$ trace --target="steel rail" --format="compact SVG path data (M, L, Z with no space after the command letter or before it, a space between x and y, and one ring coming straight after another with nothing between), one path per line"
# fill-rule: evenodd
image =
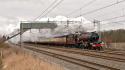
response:
M96 68L89 66L87 66L86 63L91 65L95 65L103 68L107 68L111 70L120 70L112 67L107 66L103 65L102 65L95 63L83 60L76 58L71 57L60 54L55 53L46 51L44 50L42 50L37 47L38 48L34 47L35 48L31 47L23 47L31 50L32 50L39 53L43 53L43 54L51 56L65 61L79 65L93 70L100 70L98 69L95 67Z

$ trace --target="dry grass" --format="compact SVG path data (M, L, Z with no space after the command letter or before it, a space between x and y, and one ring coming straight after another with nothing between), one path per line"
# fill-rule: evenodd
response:
M1 43L0 46L0 50L2 50L2 54L4 55L0 58L0 67L1 69L0 70L65 70L61 67L60 66L60 65L55 64L51 64L45 61L43 61L31 55L32 54L25 53L22 51L19 50L21 49L11 48L10 48L8 44L4 43Z
M0 45L0 49L10 48L8 47L10 46L6 43L1 43Z
M54 65L47 62L41 60L33 56L26 53L25 54L20 51L18 53L14 53L16 52L12 50L14 49L9 48L8 49L4 51L3 67L3 70L63 70L63 68L59 67L59 66L54 64Z
M2 58L3 60L3 49L9 48L9 45L6 43L4 43L2 38L0 36L0 70L2 69L3 65Z
M3 65L2 64L2 60L0 56L0 70L2 70Z
M0 46L0 70L1 70L3 66L2 61L2 53L3 49L8 47L9 46L4 43L1 43Z

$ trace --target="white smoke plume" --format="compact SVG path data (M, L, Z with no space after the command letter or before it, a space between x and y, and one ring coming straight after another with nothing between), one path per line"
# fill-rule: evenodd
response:
M53 30L47 29L39 29L41 30L37 29L32 29L25 32L22 36L22 40L25 41L40 41L44 39L56 36L67 34L74 33L78 31L85 31L89 30L87 31L91 30L90 31L94 29L93 24L89 21L87 20L83 17L73 18L69 18L62 16L58 16L54 18L51 17L47 18L43 18L39 20L36 21L56 21L56 22L58 26L58 27ZM19 36L16 37L10 40L13 41L11 42L18 43L20 41ZM8 29L11 28L9 29L13 28L12 31L16 30L14 29L19 29L19 24L17 28L15 25L10 24L10 28L9 26ZM67 27L67 23L68 21L69 25Z

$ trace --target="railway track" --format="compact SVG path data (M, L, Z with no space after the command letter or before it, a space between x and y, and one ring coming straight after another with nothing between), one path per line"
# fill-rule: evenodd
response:
M66 61L80 66L85 67L91 70L100 70L100 68L104 69L105 70L120 70L112 67L111 67L103 65L102 65L95 63L83 60L76 58L67 56L62 54L58 54L53 52L48 52L50 51L43 50L37 47L38 48L34 47L26 47L26 46L23 48L29 49L33 51L47 55L53 57Z
M115 61L121 62L125 62L125 58L122 58L118 57L118 54L114 55L113 53L107 53L105 54L104 52L100 53L101 52L97 53L98 52L94 53L93 54L94 51L90 53L89 51L81 51L74 49L61 48L53 47L41 47L39 44L38 47L45 48L47 48L59 51L64 51L70 53L82 55L93 57L104 59ZM110 56L113 55L115 56ZM103 55L102 56L102 54L103 54ZM110 55L109 56L109 54L110 54Z
M110 51L108 52L100 52L102 53L113 54L118 55L125 56L125 50L124 52L116 51Z
M102 51L90 50L85 50L83 51L95 52L93 53L97 52L96 53L108 54L117 55L115 56L119 55L117 56L121 55L119 56L125 56L125 51L121 50L108 50ZM76 49L74 50L78 50L80 49Z
M110 49L106 48L108 49L104 49L103 51L90 51L93 52L104 53L109 54L118 55L125 56L125 50L112 49L108 48ZM88 49L88 51L89 51L89 50Z
M64 51L70 53L83 55L88 56L99 58L110 60L115 61L121 62L125 62L125 59L121 58L120 58L116 56L115 57L113 56L107 55L109 56L105 55L102 55L99 53L94 54L94 53L87 52L75 50L66 49L58 48L53 48L49 47L52 49L59 50L60 51ZM46 47L45 46L45 48L46 48Z

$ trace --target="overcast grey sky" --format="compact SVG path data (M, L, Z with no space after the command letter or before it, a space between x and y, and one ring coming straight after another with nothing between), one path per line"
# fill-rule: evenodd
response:
M10 26L15 27L19 24L19 21L24 20L31 20L31 21L35 18L40 15L42 11L48 7L54 0L0 0L0 26L1 24L0 29L1 32L3 28L4 27L9 26L10 28L12 27ZM61 4L56 7L52 12L47 15L47 16L51 17L55 17L56 16L61 15L69 17L75 17L83 13L85 13L92 10L108 5L112 3L114 3L118 1L122 1L120 0L94 0L92 1L94 2L89 5L87 5L82 9L77 12L72 14L73 15L70 15L68 14L75 10L81 7L82 6L83 6L89 2L93 0L64 0ZM123 15L124 14L125 16L125 2L118 4L108 8L101 10L97 12L86 15L83 15L83 17L84 17L91 21L94 19L102 20L105 19L117 16ZM125 18L120 18L116 20L115 21L123 20ZM10 30L11 29L6 29L6 30ZM123 24L119 24L120 26ZM113 19L112 21L114 21Z
M41 12L49 6L54 0L0 0L0 16L5 18L12 19L21 18L32 19L36 17L41 14ZM69 13L79 8L84 5L92 0L68 0L64 0L61 4L54 9L48 16L53 16L53 17L57 15L72 16L76 16L80 14L80 12L83 13L96 9L103 6L108 5L112 3L115 3L117 1L122 1L120 0L93 0L93 1L95 1L89 5L88 5L82 9L83 10L77 12L72 15L66 15ZM123 10L125 6L125 2L119 4L99 11L85 16L86 17L89 19L90 18L96 18L94 17L98 18L96 16L100 16L100 19L104 19L103 18L105 14L105 18L108 18L110 16L114 16L121 15L123 13L122 8ZM93 14L94 16L92 16Z

